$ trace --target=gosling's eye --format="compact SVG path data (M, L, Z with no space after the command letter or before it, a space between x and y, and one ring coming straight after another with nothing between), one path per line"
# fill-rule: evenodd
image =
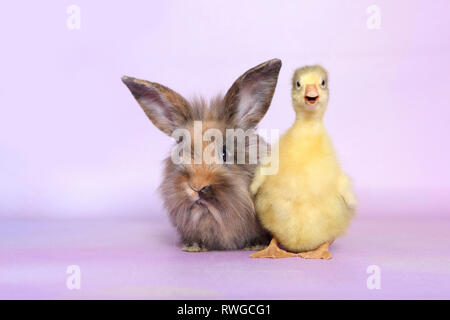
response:
M326 85L326 81L324 80L322 80L321 85L324 89Z
M301 85L300 81L297 81L296 83L296 87L299 88L301 87Z

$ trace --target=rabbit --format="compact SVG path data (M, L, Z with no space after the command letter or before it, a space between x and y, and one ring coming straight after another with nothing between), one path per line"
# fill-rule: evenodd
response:
M257 217L249 187L256 168L262 157L257 156L257 163L237 163L236 159L237 147L233 155L229 151L229 146L224 144L222 150L218 150L218 154L223 156L223 163L174 163L172 156L166 159L162 182L159 189L170 220L177 230L183 244L183 251L196 252L215 250L233 250L242 249L255 250L268 244L271 236L262 227ZM121 78L153 124L167 135L172 136L177 129L183 129L192 134L196 121L201 121L203 134L208 129L218 129L226 137L226 129L242 129L251 137L256 138L257 143L268 145L257 134L255 128L266 113L271 103L281 66L281 59L272 59L248 70L236 80L224 96L220 95L208 103L203 99L187 100L174 91L160 84L125 76ZM250 149L255 140L250 138L245 144L245 153L247 157ZM205 146L202 141L203 151ZM193 153L188 154L193 157Z

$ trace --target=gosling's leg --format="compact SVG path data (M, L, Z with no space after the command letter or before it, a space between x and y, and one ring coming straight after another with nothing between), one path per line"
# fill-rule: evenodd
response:
M293 253L283 250L278 247L278 242L274 236L271 241L268 247L260 251L256 252L251 255L252 258L274 258L272 259L281 258L295 257L298 255Z
M331 245L332 241L330 242L326 242L319 246L317 249L309 251L299 253L298 255L303 258L308 259L325 259L327 260L332 258L331 254L329 251L329 246Z

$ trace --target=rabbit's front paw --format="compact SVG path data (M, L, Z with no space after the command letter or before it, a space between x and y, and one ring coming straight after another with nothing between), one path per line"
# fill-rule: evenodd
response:
M184 244L182 250L182 251L189 252L203 252L208 251L207 248L197 243L192 243L190 244Z

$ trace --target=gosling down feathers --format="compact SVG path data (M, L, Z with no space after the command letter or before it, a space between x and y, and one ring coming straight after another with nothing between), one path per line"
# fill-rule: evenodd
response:
M270 175L264 173L264 164L258 168L250 189L255 198L255 206L257 214L263 226L272 233L273 238L269 246L264 250L254 253L252 257L280 258L297 256L313 259L331 259L329 247L336 238L344 234L354 214L356 201L352 191L350 178L342 171L330 139L323 125L323 117L327 108L329 93L327 72L323 67L316 65L299 68L295 71L292 81L292 102L296 115L294 124L280 139L278 143L279 156L277 173ZM278 248L279 243L284 249Z

